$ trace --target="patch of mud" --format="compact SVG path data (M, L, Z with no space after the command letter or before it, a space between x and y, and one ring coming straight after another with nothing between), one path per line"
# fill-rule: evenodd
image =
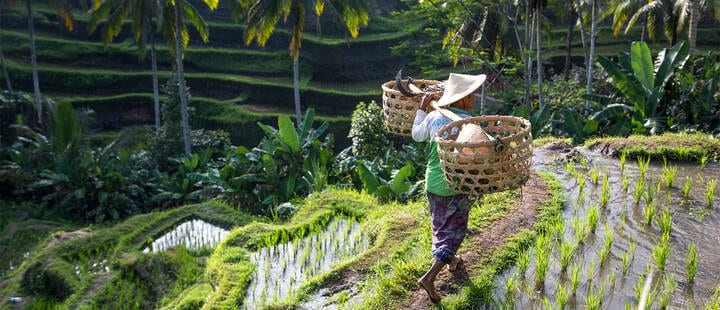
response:
M566 152L573 148L572 147L571 145L563 141L554 141L541 146L542 149L557 151L562 152Z
M619 157L622 151L628 146L633 145L637 145L637 143L633 143L628 141L613 141L611 142L599 142L588 146L589 150L600 153L607 156L614 157ZM654 149L657 147L653 144L645 146L648 149Z
M65 232L55 235L55 238L46 245L45 249L49 249L59 243L65 243L71 239L78 238L83 238L88 237L93 235L92 233L87 231L81 230L76 230L78 231Z
M536 217L540 204L550 198L546 183L534 172L527 183L522 187L520 199L517 203L515 208L509 211L507 215L493 222L485 229L467 237L464 242L469 244L468 249L480 249L464 252L459 255L464 262L453 274L445 268L439 273L436 279L435 284L438 294L442 296L457 293L460 285L469 282L469 275L474 273L480 266L482 260L489 258L495 250L505 243L508 238L525 229L532 229L537 221ZM401 305L396 309L427 309L433 306L426 292L418 287L415 291L411 292L407 303Z

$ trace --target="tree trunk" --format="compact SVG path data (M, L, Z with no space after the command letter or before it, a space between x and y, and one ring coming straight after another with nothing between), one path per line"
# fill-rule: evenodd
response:
M0 42L0 61L2 64L3 76L5 80L7 87L8 91L13 92L12 86L9 75L7 71L6 60L5 62L4 54L2 50L1 40ZM0 7L0 19L2 15L1 9ZM0 33L2 31L1 27L0 29ZM0 25L2 24L0 21Z
M150 35L151 45L151 59L152 73L153 91L154 107L156 134L159 134L160 130L160 114L159 93L157 63L155 40L155 34L153 31Z
M541 1L536 1L537 5L535 11L536 31L536 48L537 68L538 98L539 108L543 108L542 92L543 70L541 54L541 24L540 20L541 16Z
M179 93L181 104L182 131L184 144L184 150L186 155L191 155L191 151L189 137L188 104L187 101L187 91L184 76L184 71L182 58L183 50L182 52L181 35L181 6L184 0L175 0L175 30L176 58L179 89Z
M690 12L688 36L688 40L690 44L690 53L691 55L695 53L697 37L697 28L700 17L699 4L697 0L693 0L689 2L691 7Z
M530 1L526 0L525 13L525 38L526 54L522 56L525 60L526 67L525 78L525 92L524 101L528 108L528 111L530 111L532 107L531 98L531 87L532 65L531 57L532 45L532 29L530 19Z
M574 11L572 7L572 3L566 3L567 7L567 15L568 13L567 20L568 24L567 24L566 47L566 54L564 70L564 80L569 81L570 72L572 65L571 59L572 55L572 38L574 26L574 23L577 19Z
M594 63L595 45L597 31L596 26L597 26L596 13L596 0L591 0L591 23L590 46L590 52L588 61L587 76L587 93L588 95L592 94L592 83ZM586 99L584 115L587 119L590 109L590 100Z
M300 96L299 89L299 59L293 59L293 77L294 99L294 104L295 108L296 116L297 127L300 128L302 119L301 118Z
M38 122L42 125L42 106L37 64L35 43L34 36L34 24L33 20L31 4L31 0L26 0L26 4L28 16L28 25L30 45L31 59L32 75L34 92Z

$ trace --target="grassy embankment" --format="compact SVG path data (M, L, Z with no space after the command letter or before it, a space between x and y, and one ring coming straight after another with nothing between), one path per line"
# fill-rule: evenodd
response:
M367 251L356 257L347 257L329 272L306 281L295 296L282 302L283 305L296 305L308 300L319 289L340 281L349 272L356 272L363 280L361 286L364 298L358 306L367 308L392 306L408 298L408 292L417 289L415 282L431 262L429 220L424 199L406 204L378 204L374 197L348 190L332 189L312 195L301 203L300 211L290 220L280 223L271 223L239 213L220 203L213 202L183 207L173 210L136 216L113 226L91 227L69 234L57 232L38 244L23 264L11 272L6 286L0 289L1 296L21 296L25 293L35 297L29 306L58 308L86 306L138 305L142 307L196 308L204 304L210 309L242 304L253 268L248 259L250 253L261 248L297 239L319 231L333 218L339 216L357 219L373 242ZM178 248L158 254L146 254L139 251L162 233L191 218L198 218L225 228L235 227L227 238L213 251L191 251ZM524 230L484 262L480 272L471 276L471 283L466 283L459 295L447 299L447 305L460 305L470 300L487 302L488 291L477 291L478 283L490 283L495 274L512 263L518 252L529 245L535 234ZM519 192L506 192L486 196L479 204L492 208L473 208L469 227L479 232L513 208ZM553 219L562 207L560 191L551 177L544 177L554 197L543 204L537 229L543 229L544 223ZM95 270L93 265L103 261L107 271ZM464 246L460 252L472 250Z

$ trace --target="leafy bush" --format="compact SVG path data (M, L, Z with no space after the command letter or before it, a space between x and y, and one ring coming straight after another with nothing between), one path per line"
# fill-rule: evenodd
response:
M361 102L358 104L352 114L351 121L351 128L348 136L352 141L352 151L355 156L362 158L372 158L383 155L385 149L389 144L388 134L385 127L384 122L383 109L373 101L368 104Z

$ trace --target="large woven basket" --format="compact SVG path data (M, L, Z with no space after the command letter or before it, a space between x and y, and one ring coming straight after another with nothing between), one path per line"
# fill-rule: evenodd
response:
M527 119L511 116L496 116L488 116L470 117L462 120L453 122L439 130L437 134L437 143L438 153L446 180L455 191L473 196L477 196L521 187L529 178L530 167L532 163L532 143L531 124ZM473 123L478 125L486 132L498 137L505 144L505 150L501 152L495 152L496 141L472 142L455 142L463 124Z
M391 133L402 136L411 136L413 122L422 98L421 95L410 97L404 95L396 89L396 81L388 81L382 85L383 95L383 109L385 120L386 129ZM442 83L440 81L432 80L413 80L413 84L424 90L428 86ZM403 80L404 84L408 80Z

